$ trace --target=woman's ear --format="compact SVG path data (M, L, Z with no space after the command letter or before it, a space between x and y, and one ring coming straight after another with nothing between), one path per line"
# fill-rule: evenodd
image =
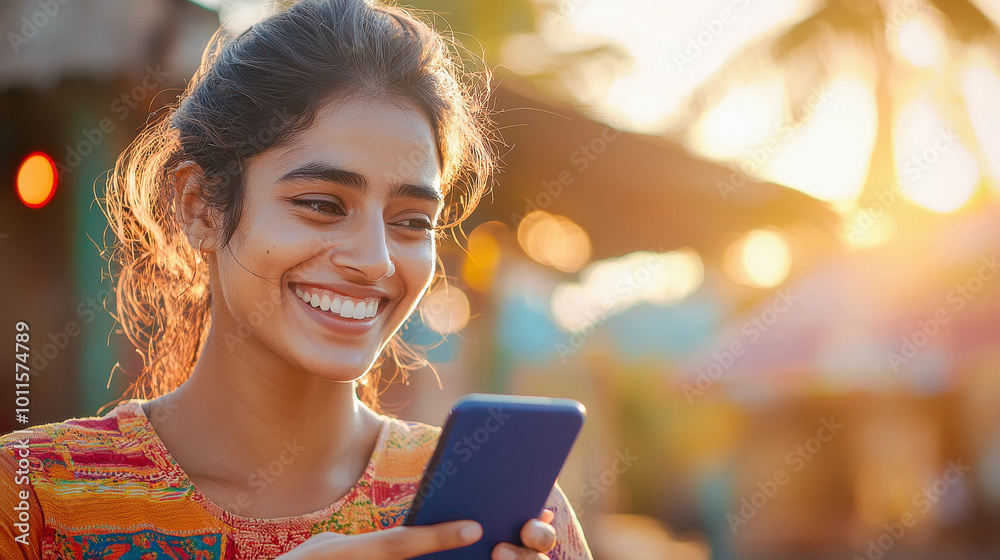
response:
M219 235L216 210L204 202L201 196L202 190L205 183L205 173L202 167L194 161L185 161L177 166L171 175L171 183L175 190L174 207L175 217L178 223L186 233L193 247L199 248L203 253L218 251Z

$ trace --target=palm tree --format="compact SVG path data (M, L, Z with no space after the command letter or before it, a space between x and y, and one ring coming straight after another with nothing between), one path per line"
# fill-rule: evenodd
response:
M875 70L872 86L877 116L876 131L863 190L856 203L859 209L878 202L878 196L897 184L899 178L894 160L894 145L907 139L894 138L901 106L900 86L923 82L931 92L936 105L947 113L963 144L979 152L980 168L986 155L985 150L976 140L972 123L963 104L961 67L956 59L976 46L995 54L999 36L996 24L970 0L904 0L881 2L874 0L825 0L816 12L779 35L761 39L730 59L694 93L691 110L698 118L710 110L709 103L730 86L732 75L746 75L747 68L772 67L782 76L793 114L798 114L809 94L807 84L828 83L838 76L837 54L854 47ZM900 31L917 18L945 39L940 45L944 52L940 64L929 69L916 66L900 54ZM918 43L918 47L926 48L934 46ZM907 211L897 207L894 212Z

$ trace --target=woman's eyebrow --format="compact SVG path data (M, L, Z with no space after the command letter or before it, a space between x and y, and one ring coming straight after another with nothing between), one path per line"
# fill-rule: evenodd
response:
M397 198L413 198L430 201L439 206L443 205L443 196L438 190L428 185L403 183L397 183L392 188L390 192L390 197Z
M357 190L364 194L369 190L369 183L366 177L356 172L351 171L323 162L310 162L288 172L284 174L278 179L278 183L292 182L302 180L318 180L341 184Z
M283 174L276 182L280 183L293 182L301 180L317 180L341 184L356 190L365 195L370 189L369 182L365 176L359 173L341 168L334 165L322 162L310 162ZM397 183L392 186L389 194L391 198L413 198L425 200L432 202L439 206L443 204L443 197L439 190L429 185L405 183Z

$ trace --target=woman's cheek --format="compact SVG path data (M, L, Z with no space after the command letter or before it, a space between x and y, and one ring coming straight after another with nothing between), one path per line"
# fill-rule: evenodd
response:
M417 287L416 292L421 295L430 284L434 277L436 265L436 246L434 240L430 240L425 246L424 251L419 261L421 270L421 280Z

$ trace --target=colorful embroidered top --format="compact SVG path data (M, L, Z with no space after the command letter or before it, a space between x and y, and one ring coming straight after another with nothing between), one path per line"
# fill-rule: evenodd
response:
M272 559L294 548L312 535L326 531L350 534L370 532L400 525L404 519L441 431L438 427L383 416L383 426L369 464L356 485L337 502L317 512L295 517L256 519L230 513L201 494L163 445L141 408L142 399L124 401L103 417L82 418L38 426L0 437L0 555L5 560L153 560L244 560ZM548 556L555 559L590 559L590 553L576 516L557 484L545 505L554 511L558 543Z

